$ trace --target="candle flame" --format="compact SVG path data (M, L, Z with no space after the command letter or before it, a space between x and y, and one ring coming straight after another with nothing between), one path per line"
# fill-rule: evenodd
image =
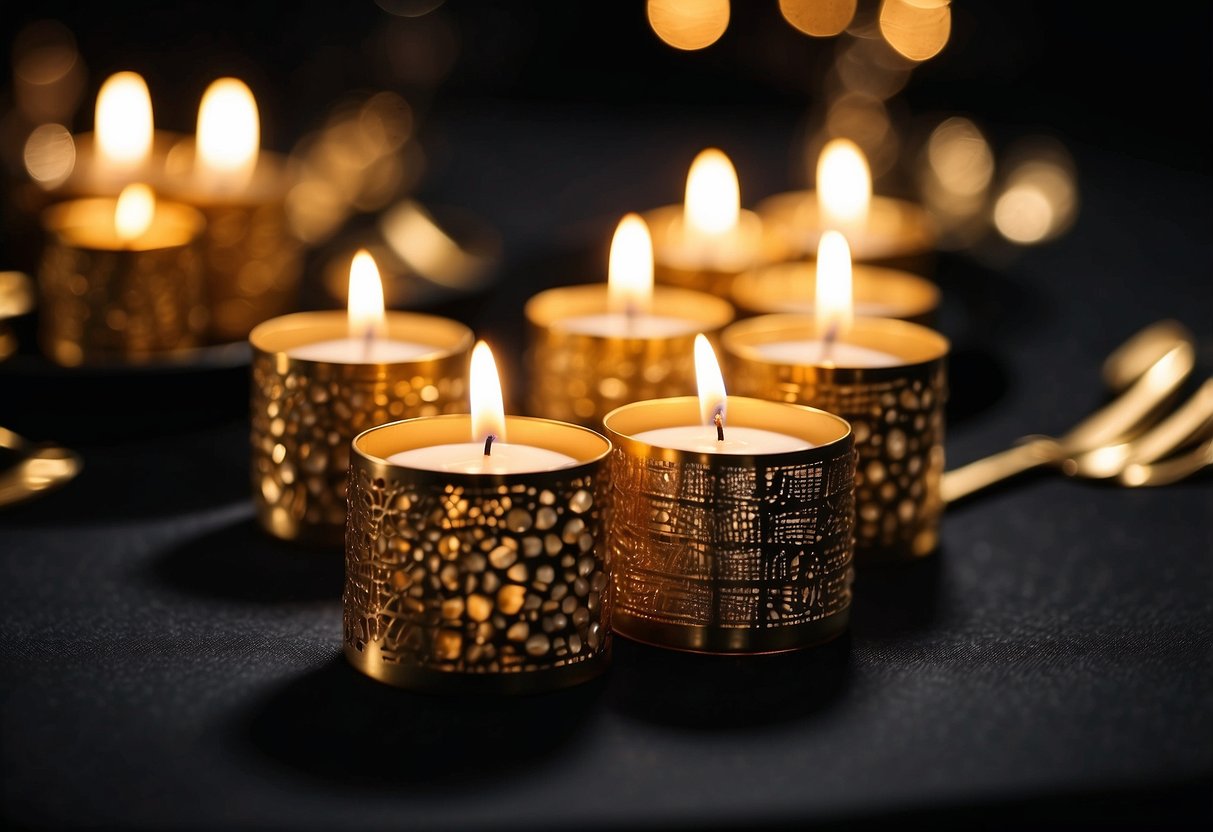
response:
M653 250L652 239L647 224L638 214L630 213L621 220L614 234L609 255L608 278L608 300L610 311L628 314L646 313L651 309L653 290Z
M500 442L505 442L505 419L502 389L496 364L491 350L485 342L479 340L474 347L471 358L469 387L472 433L472 442L483 443L491 437Z
M127 71L113 74L101 85L96 102L94 127L98 161L109 167L130 168L144 164L151 154L154 127L150 94L144 79L136 73Z
M822 234L817 253L816 294L814 306L817 326L827 340L841 339L851 328L853 323L852 277L852 266L850 249L846 239L840 232L830 230Z
M847 139L832 139L823 149L818 161L816 176L816 191L823 228L846 229L861 226L866 222L872 195L872 187L870 169L866 158L858 145Z
M381 276L373 257L365 249L357 251L351 263L348 290L348 327L351 338L371 339L385 337L386 330L385 304Z
M737 174L728 156L716 148L708 148L699 153L691 165L687 180L684 209L686 223L691 231L711 235L722 234L737 226L740 209L740 194Z
M723 421L726 411L726 391L719 364L711 344L703 334L697 334L694 344L694 353L698 391L702 424L707 425L715 425L717 416Z
M131 184L123 189L116 202L114 223L117 235L125 243L137 238L147 231L153 220L156 206L154 191L147 184Z
M260 135L259 115L255 98L247 85L239 79L228 77L215 80L205 91L199 107L197 126L197 164L200 169L207 171L231 184L243 184L247 182L256 166L259 153Z

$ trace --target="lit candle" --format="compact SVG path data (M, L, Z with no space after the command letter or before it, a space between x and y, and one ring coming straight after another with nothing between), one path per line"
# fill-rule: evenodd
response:
M701 424L664 427L640 432L634 435L634 439L656 446L700 453L752 455L756 454L779 453L810 448L810 444L797 437L761 428L745 426L727 426L727 398L721 370L711 345L701 333L696 337L694 350L700 407Z
M645 215L653 231L657 282L714 292L726 291L733 276L763 260L762 224L757 215L741 208L739 180L732 162L720 149L709 148L699 152L688 171L684 203L652 210Z
M855 477L857 554L864 559L916 558L935 550L943 505L940 490L944 462L943 443L948 341L932 329L902 320L856 317L851 312L845 238L831 230L822 236L814 314L771 314L747 319L726 329L720 338L729 363L733 385L744 394L816 407L835 413L851 423L859 462Z
M644 220L632 213L620 222L611 245L608 284L590 284L549 289L532 297L524 307L529 326L527 365L530 384L529 410L595 428L607 412L626 402L686 393L694 388L692 343L697 332L716 333L734 318L730 303L712 295L678 287L653 285L654 270L651 238Z
M382 286L373 260L361 251L351 263L349 309L293 313L263 321L247 336L253 352L250 408L254 506L261 525L277 538L335 544L343 536L351 440L367 428L400 419L458 412L466 407L465 377L468 357L474 341L471 330L455 321L430 315L384 310Z
M838 231L827 231L822 237L818 253L816 291L814 313L820 337L763 343L756 347L760 354L772 361L820 364L824 366L863 367L889 367L903 363L898 356L885 351L847 342L846 337L853 328L855 315L852 303L850 253L846 239Z
M619 634L657 646L711 653L762 653L803 648L831 639L845 629L849 613L854 531L854 452L850 425L835 414L787 403L725 394L718 366L706 340L698 341L700 395L628 403L606 415L603 426L614 447L612 466L613 512L609 534L614 593L613 629Z
M870 169L866 157L855 143L846 139L834 139L827 143L819 156L816 168L816 190L796 191L772 196L762 202L757 210L767 231L773 254L784 260L811 256L819 244L821 235L830 229L842 232L849 239L856 261L914 266L916 271L928 266L927 256L933 248L937 236L931 218L921 206L904 200L873 195Z
M247 84L231 77L214 80L204 92L198 108L197 131L193 141L179 141L165 159L166 187L178 198L200 207L208 221L202 242L210 317L210 340L226 343L245 337L256 324L294 308L298 283L302 270L302 246L290 231L284 206L294 180L284 158L260 148L261 126L257 101Z
M693 333L698 329L698 321L683 317L653 313L653 253L650 232L644 220L638 214L628 214L620 221L613 238L609 256L607 297L608 311L601 313L569 316L558 320L554 326L566 332L604 337L660 338Z
M61 364L75 365L94 360L148 360L157 354L198 346L205 322L201 293L201 272L196 243L205 222L196 210L175 202L158 200L149 185L137 183L126 186L118 196L67 200L50 207L42 217L50 237L39 274L43 313L40 317L40 337L45 352Z
M478 342L472 353L469 384L471 413L471 436L469 442L441 444L411 449L393 454L386 459L391 464L414 469L473 474L515 474L554 470L575 464L577 460L567 454L534 445L508 443L502 391L494 358L487 344Z
M341 338L327 339L297 346L287 350L290 357L307 360L357 364L402 362L415 360L435 351L433 345L395 339L388 336L381 277L374 260L366 250L360 250L353 258L350 269L348 300L348 336Z

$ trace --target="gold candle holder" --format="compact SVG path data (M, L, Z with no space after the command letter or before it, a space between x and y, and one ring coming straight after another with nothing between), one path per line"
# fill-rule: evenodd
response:
M737 275L770 259L769 245L764 235L764 226L756 212L742 209L739 213L736 227L719 240L687 237L683 205L670 205L650 210L643 215L652 232L654 259L654 279L656 283L695 290L727 298Z
M115 226L118 199L102 197L66 201L51 206L41 215L48 238L38 276L41 299L39 339L44 352L58 363L67 366L110 361L138 362L199 345L207 321L202 300L201 265L197 242L205 224L202 216L187 205L158 200L148 228L129 240L120 236Z
M733 320L733 309L728 302L708 294L674 287L654 287L653 310L689 320L687 331L670 336L634 337L588 335L562 329L561 322L572 317L604 314L609 311L608 287L599 283L550 289L533 296L524 307L530 331L526 359L530 383L528 404L531 412L594 428L610 410L630 402L685 393L695 390L693 346L697 331L712 336Z
M343 363L294 358L290 349L347 335L349 323L345 311L295 313L270 320L254 328L249 338L253 350L251 410L252 486L258 522L270 533L280 539L334 545L341 541L346 519L346 484L352 438L368 428L405 417L437 415L466 409L465 373L474 336L465 326L444 318L401 312L386 313L387 338L433 345L433 352L413 360L389 363Z
M898 269L918 274L930 274L934 266L934 256L938 235L933 219L923 207L911 202L884 196L872 196L865 223L856 228L846 228L845 232L855 261ZM762 201L755 209L764 227L772 263L815 258L821 234L824 230L816 190L802 190L773 195Z
M605 418L606 433L614 445L612 472L614 498L610 545L615 601L613 625L618 634L658 646L704 653L769 653L803 648L831 639L846 629L850 611L854 515L853 488L854 458L850 428L842 418L810 408L729 395L727 402L729 426L775 428L812 444L809 449L760 455L700 453L657 447L632 437L642 431L699 423L701 403L693 396L634 403L615 410Z
M583 682L605 670L610 654L610 586L605 542L609 497L609 441L588 429L544 419L508 416L504 422L511 442L541 447L574 457L575 465L536 473L476 474L420 470L390 463L388 457L401 451L466 441L471 432L470 415L405 420L365 431L353 441L344 599L344 653L355 668L376 679L399 686L437 691L522 693L554 689Z
M170 152L166 165L166 185L176 197L197 207L206 216L206 229L201 241L209 322L209 340L222 343L244 339L258 323L295 309L303 259L303 245L291 232L286 211L286 197L293 182L284 157L261 150L249 182L237 188L214 187L194 171L193 141L185 140Z
M862 317L896 318L928 326L934 324L940 300L940 291L932 281L909 272L862 264L852 266L852 287L855 315ZM738 276L734 283L731 298L738 311L746 316L783 313L814 315L817 275L817 262L791 262L755 269Z
M925 557L937 548L943 503L940 492L944 461L944 410L947 394L946 363L950 343L931 329L904 321L856 318L845 343L896 355L900 364L884 367L851 367L814 363L808 348L804 363L789 363L764 357L763 344L821 340L824 333L812 317L800 315L766 315L739 322L726 329L721 338L733 385L739 393L818 407L838 415L851 423L858 459L855 481L856 503L856 556L858 561Z

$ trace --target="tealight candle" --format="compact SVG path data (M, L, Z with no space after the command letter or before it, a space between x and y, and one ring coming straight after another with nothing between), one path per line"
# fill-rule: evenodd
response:
M388 462L397 465L427 470L479 474L508 474L552 470L575 463L575 459L565 454L537 446L512 444L505 441L504 409L499 378L491 351L483 341L473 349L470 371L471 413L471 442L435 445L401 452L388 457Z
M693 358L691 348L697 332L715 333L734 318L730 304L709 294L673 287L654 287L652 243L646 223L633 213L622 219L612 240L607 284L563 287L544 291L531 298L524 309L529 325L529 343L526 357L530 384L529 410L589 426L598 426L604 414L624 402L685 392L693 387Z
M741 209L739 180L730 159L720 149L708 148L697 155L689 169L684 203L651 210L644 215L653 235L656 282L727 296L733 277L765 260L765 247L762 224L757 214Z
M42 300L39 337L45 353L62 365L102 361L144 361L199 344L206 319L201 300L201 274L196 242L205 221L190 207L157 199L148 185L132 184L117 199L102 197L72 200L56 204L43 213L43 222L50 238L44 253L38 279Z
M837 230L848 236L856 261L899 266L913 272L928 272L937 235L931 217L922 206L904 200L872 195L871 175L867 161L859 147L847 139L835 139L826 144L818 160L816 190L782 193L763 200L756 209L766 230L773 260L783 261L811 257L824 231Z
M854 459L849 424L833 414L800 406L727 395L715 357L705 338L697 341L699 396L654 400L628 404L608 414L603 423L615 449L612 465L613 517L609 538L614 576L614 630L621 635L659 646L707 653L759 653L798 649L828 640L844 631L849 617L854 515L853 490Z
M859 461L855 479L857 508L856 551L859 559L920 557L935 550L943 505L940 490L944 463L943 446L947 340L928 328L900 320L852 317L846 286L845 240L830 233L822 239L816 317L801 315L769 315L752 318L729 327L721 336L736 386L746 394L821 407L842 416L852 424Z
M248 337L253 348L253 390L251 398L253 494L259 523L273 535L285 539L334 544L342 537L346 514L346 485L351 439L367 427L406 417L456 412L463 408L463 371L473 339L467 327L445 318L402 312L385 313L379 274L372 257L361 251L351 263L348 312L309 312L286 315L259 324Z
M500 385L490 349L481 342L473 352L470 382L472 414L410 419L370 429L354 439L346 552L344 652L355 668L379 680L406 687L459 692L535 692L583 682L605 669L609 656L609 577L605 540L610 495L607 472L610 442L591 430L551 420L505 416Z
M220 78L210 85L200 101L195 141L179 141L165 160L166 187L178 198L198 207L208 219L203 241L211 339L220 343L245 338L255 324L292 308L302 269L302 245L289 231L284 203L293 180L283 158L260 149L260 117L251 89L236 78Z

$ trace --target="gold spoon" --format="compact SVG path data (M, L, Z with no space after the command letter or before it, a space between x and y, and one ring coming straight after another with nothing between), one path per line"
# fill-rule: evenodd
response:
M945 473L940 494L945 502L954 502L993 484L1037 467L1056 464L1107 445L1125 442L1150 424L1158 410L1181 386L1195 365L1195 348L1190 334L1175 322L1165 321L1147 328L1130 339L1110 356L1104 367L1104 377L1116 383L1131 379L1133 370L1140 373L1116 398L1083 420L1060 438L1033 437L1009 449Z
M5 428L0 427L0 446L24 454L19 462L0 475L0 507L24 501L64 485L76 476L82 468L82 461L78 454L67 448L51 444L37 445Z

